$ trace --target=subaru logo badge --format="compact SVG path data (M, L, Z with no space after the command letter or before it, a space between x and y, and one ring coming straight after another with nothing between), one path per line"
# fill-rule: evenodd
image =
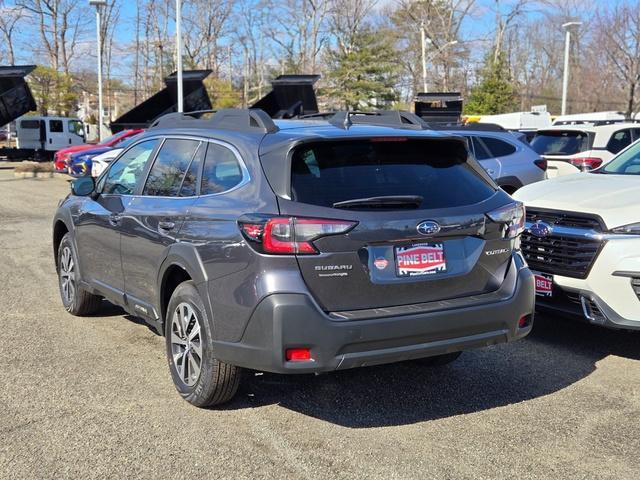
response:
M536 237L542 238L551 235L553 228L552 226L544 222L540 221L537 221L531 225L528 229L530 233Z
M439 224L434 221L425 221L417 224L417 230L419 234L426 235L432 235L438 233L441 229Z

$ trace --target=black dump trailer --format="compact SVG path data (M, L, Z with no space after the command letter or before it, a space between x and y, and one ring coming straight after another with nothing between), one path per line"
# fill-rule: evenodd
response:
M175 72L165 78L165 88L158 92L117 119L110 125L112 132L116 133L125 129L146 128L150 126L153 121L163 115L177 111L177 73ZM213 71L209 70L188 70L183 72L183 106L184 112L189 112L205 110L210 110L212 106L203 81Z
M415 113L430 125L437 125L448 124L455 125L460 123L463 107L463 101L460 92L446 92L424 93L422 92L417 94L415 102Z
M316 95L314 89L314 85L319 79L321 75L281 75L272 81L272 91L249 107L254 108L261 109L273 118L280 118L287 119L315 113L318 113L318 107Z
M37 105L30 89L24 78L37 67L34 65L24 65L22 66L0 66L0 127L8 124L23 115L29 112L37 109ZM36 152L30 149L4 148L0 148L0 156L5 157L10 160L15 159L32 157Z

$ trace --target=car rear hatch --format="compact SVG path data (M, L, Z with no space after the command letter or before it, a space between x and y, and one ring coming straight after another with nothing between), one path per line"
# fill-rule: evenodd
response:
M499 193L477 162L468 160L465 144L456 138L386 137L358 139L310 141L298 145L291 153L290 198L279 198L280 214L299 238L297 260L303 277L312 295L325 311L345 311L424 303L492 292L500 287L508 265L513 242L505 237L504 223L493 222L486 213L510 201L505 194Z

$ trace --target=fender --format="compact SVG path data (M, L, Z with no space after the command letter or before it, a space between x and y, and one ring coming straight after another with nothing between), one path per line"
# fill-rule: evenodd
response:
M207 314L208 318L212 318L212 311L206 283L208 279L201 258L194 244L186 242L179 242L170 246L167 252L167 255L160 265L156 282L157 287L156 292L156 307L161 317L159 320L160 324L164 324L164 318L165 314L162 299L162 288L168 269L173 266L177 266L186 271L196 285L207 310Z

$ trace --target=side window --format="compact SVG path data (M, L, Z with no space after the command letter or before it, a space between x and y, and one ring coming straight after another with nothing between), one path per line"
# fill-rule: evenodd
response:
M177 196L180 191L184 177L188 170L200 143L198 140L175 139L169 138L164 143L159 152L151 169L145 186L143 191L143 195L156 196Z
M61 120L49 120L49 129L51 133L62 133L63 131L63 121Z
M626 130L621 130L614 133L608 143L606 149L614 154L619 152L631 144L631 129L624 129Z
M640 139L640 128L635 128L631 130L633 131L633 140L634 142Z
M209 143L206 155L202 178L201 195L213 194L226 191L236 186L241 182L243 177L240 165L236 157L232 151L225 147L214 143Z
M483 142L490 152L493 157L498 157L507 156L516 152L516 148L508 142L491 137L482 137Z
M478 137L472 136L471 139L475 153L476 160L485 160L493 157L491 154Z
M198 174L206 153L207 147L207 143L201 142L191 163L183 179L179 194L180 197L186 197L195 196L197 193L197 186Z
M147 161L158 143L158 139L152 139L136 145L128 150L113 163L104 178L104 184L101 190L103 194L109 194L132 195L138 182L141 178Z
M25 120L21 121L20 126L23 129L39 129L40 127L40 121L38 120Z

